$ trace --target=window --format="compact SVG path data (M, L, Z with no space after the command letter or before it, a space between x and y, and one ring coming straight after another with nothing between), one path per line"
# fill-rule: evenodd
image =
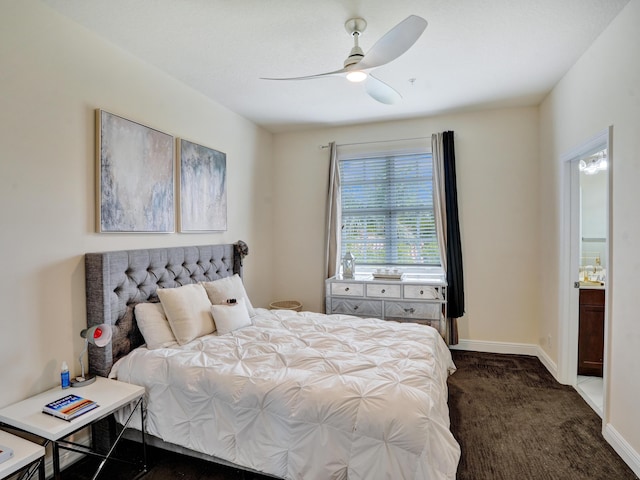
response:
M419 153L363 154L346 157L339 156L342 212L341 256L350 250L359 265L382 266L441 266L436 233L433 206L432 155L423 151Z

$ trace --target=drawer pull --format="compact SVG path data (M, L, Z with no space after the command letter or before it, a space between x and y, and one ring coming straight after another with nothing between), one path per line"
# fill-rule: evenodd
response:
M347 292L351 289L348 287L347 287L345 288L345 292Z
M386 289L382 289L381 292L383 295L386 291Z
M425 294L424 293L423 289L422 291L421 289L419 293L421 294L419 295L421 295Z
M407 313L413 314L415 311L416 310L412 307L410 308L406 308L403 310Z
M354 307L354 311L358 309L358 305L355 305Z

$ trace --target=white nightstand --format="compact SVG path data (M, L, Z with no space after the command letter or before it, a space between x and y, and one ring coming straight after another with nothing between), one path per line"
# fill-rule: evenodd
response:
M107 455L100 455L81 445L64 441L66 437L108 416L128 404L135 402L135 406L132 411L124 426L126 427L137 409L141 416L142 432L143 464L141 468L141 473L146 473L146 447L144 433L144 418L145 414L143 400L145 391L142 387L98 376L95 382L87 386L62 390L60 386L11 405L0 410L0 422L12 427L38 436L44 439L44 445L53 442L53 459L54 475L56 479L60 478L59 452L60 448L81 453L90 453L104 458L93 479L97 477L105 463L111 456L113 447ZM74 394L94 401L100 406L70 421L64 420L42 413L42 406L69 394ZM121 439L118 435L116 443Z
M16 436L4 431L0 430L0 445L10 447L13 451L13 456L0 464L0 479L4 479L20 471L32 466L37 466L40 480L45 480L44 463L45 448L37 444ZM28 479L32 476L35 471L28 473Z

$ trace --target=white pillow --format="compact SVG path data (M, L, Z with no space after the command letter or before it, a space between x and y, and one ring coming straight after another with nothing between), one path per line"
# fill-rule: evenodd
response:
M158 289L157 293L177 342L181 345L185 344L196 338L214 332L215 328L210 312L211 303L203 286L199 284L190 284L175 288Z
M245 302L244 298L238 299L236 304L229 304L211 305L211 313L213 316L217 331L219 335L223 335L237 329L251 325L251 321Z
M232 276L208 282L201 282L205 289L210 301L212 305L225 304L227 299L231 299L235 298L237 300L244 298L247 311L250 317L254 316L255 312L249 299L241 279L237 273Z
M166 318L162 304L158 303L139 303L134 307L136 322L144 338L148 349L155 349L167 347L176 344L176 339Z

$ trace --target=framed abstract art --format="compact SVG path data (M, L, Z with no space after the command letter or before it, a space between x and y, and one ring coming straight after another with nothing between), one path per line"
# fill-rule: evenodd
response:
M222 231L227 230L227 197L226 174L226 154L211 148L200 145L180 138L177 147L179 163L179 232L199 232Z
M96 110L96 128L97 132L96 148L97 152L97 232L130 232L169 233L175 231L175 175L174 136L102 110Z

